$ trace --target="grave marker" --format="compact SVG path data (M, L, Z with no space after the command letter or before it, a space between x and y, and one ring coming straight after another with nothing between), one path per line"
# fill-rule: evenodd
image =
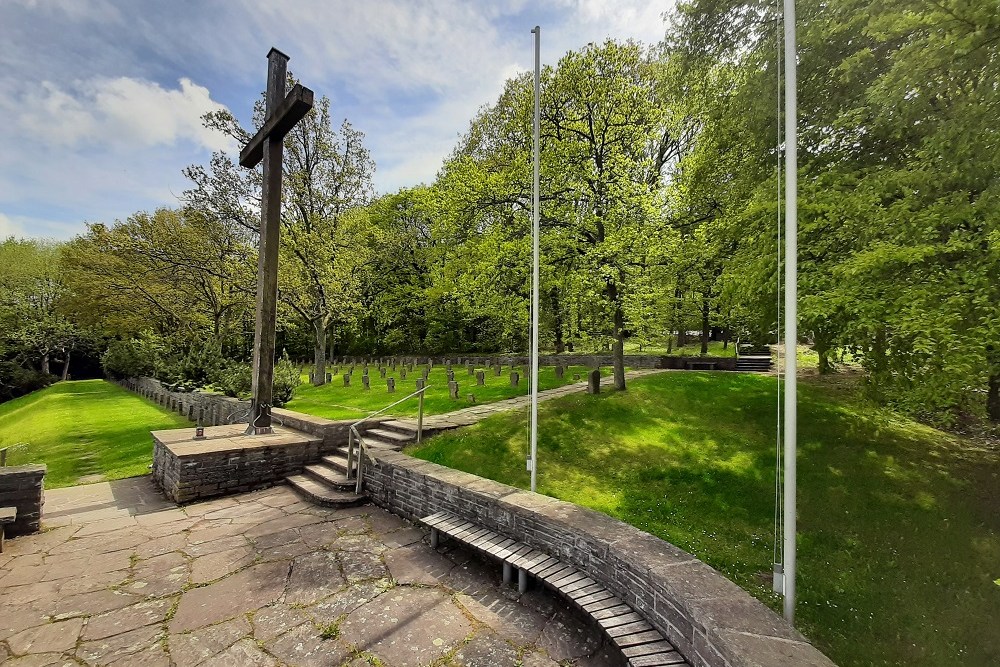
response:
M395 379L390 376L387 380L387 393L395 393Z
M475 376L476 378L477 386L485 386L485 373L482 371L476 371Z
M589 394L598 394L600 391L600 383L601 377L599 369L594 369L588 373L588 388L587 390Z
M453 380L448 382L450 398L454 400L458 399L459 391L459 387L458 383Z
M348 387L350 386L351 374L347 373L343 375L343 379L344 387Z
M370 390L370 378L371 377L366 374L362 376L362 380L363 390Z
M519 383L519 373L513 370L510 375L510 383L512 387L517 387Z

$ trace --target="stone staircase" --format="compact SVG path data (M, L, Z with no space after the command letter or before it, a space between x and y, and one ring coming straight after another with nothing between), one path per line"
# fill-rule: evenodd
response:
M287 483L304 498L322 506L333 507L349 507L363 504L369 501L365 494L355 494L356 479L347 477L347 457L348 447L346 443L332 453L323 457L319 462L305 466L301 474L290 475L285 478ZM399 451L407 444L416 439L416 431L408 422L384 421L376 427L369 429L362 434L366 447L374 451L381 450Z
M736 370L744 372L769 372L772 367L772 358L770 352L755 351L740 356L737 360Z

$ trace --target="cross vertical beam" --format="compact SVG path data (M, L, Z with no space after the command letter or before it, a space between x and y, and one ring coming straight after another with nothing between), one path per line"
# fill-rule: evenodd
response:
M273 47L268 54L268 71L265 101L265 123L241 152L240 165L251 169L263 159L263 177L254 346L251 411L247 433L257 435L272 432L271 416L275 346L278 253L281 210L281 188L284 136L312 108L313 91L298 85L285 97L288 56Z

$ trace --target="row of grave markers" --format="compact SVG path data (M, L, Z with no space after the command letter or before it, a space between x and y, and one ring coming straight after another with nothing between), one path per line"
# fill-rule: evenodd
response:
M396 389L396 378L386 376L388 370L396 370L395 363L387 366L378 366L380 378L386 379L387 393L394 393ZM459 399L459 384L455 378L455 373L449 362L447 370L449 393L452 399ZM594 369L588 373L588 393L599 393L600 369ZM425 388L432 365L428 365L418 370L421 376L415 380L416 391ZM476 369L469 361L467 365L468 374L475 377L477 386L485 386L485 371ZM351 364L342 375L343 387L350 387L356 364ZM368 364L362 368L361 382L363 390L370 390L371 384ZM412 362L408 364L402 363L399 367L400 379L406 379L407 365L412 373L415 367ZM511 370L510 375L510 383L513 388L519 386L520 372ZM326 383L332 382L334 376L341 373L338 365L332 372L326 372ZM565 367L558 365L554 368L556 377L562 379L565 375ZM491 366L496 377L502 376L502 368L499 363ZM576 381L581 381L581 375L576 372L572 378ZM314 382L315 378L314 372L310 372L310 382ZM470 399L474 401L474 395L470 395Z

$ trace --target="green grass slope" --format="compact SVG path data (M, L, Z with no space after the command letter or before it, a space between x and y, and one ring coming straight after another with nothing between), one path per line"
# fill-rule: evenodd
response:
M414 371L408 372L405 380L400 377L399 369L387 372L387 377L396 378L396 393L387 393L386 379L381 378L376 367L370 367L370 390L362 389L361 366L355 368L350 387L344 387L342 375L335 376L330 383L316 387L309 384L307 375L303 375L303 384L296 389L294 398L285 406L291 410L332 419L359 419L405 397L416 389L415 381L421 377L421 366L415 367ZM425 414L440 414L471 406L468 394L474 394L477 403L487 403L527 394L529 368L518 368L520 379L518 388L510 385L510 367L504 366L501 376L495 376L491 368L478 368L485 371L484 386L477 386L475 376L469 376L464 365L453 366L460 391L458 399L450 399L446 367L437 364L431 371L428 378L429 388L425 394ZM554 367L539 368L539 386L543 391L574 382L573 375L578 372L584 380L589 369L581 366L566 367L563 379L556 378ZM417 416L418 402L415 397L389 411L396 416Z
M165 411L148 401L111 383L100 380L62 382L0 405L0 447L16 445L9 453L8 464L43 463L48 466L45 488L64 487L88 481L102 481L144 474L152 460L151 430L190 426L190 422L178 415Z
M799 601L797 625L840 665L1000 665L1000 583L1000 462L995 452L979 450L946 434L858 404L829 387L800 385L799 484ZM754 375L717 373L669 373L630 382L628 392L570 396L540 405L539 492L604 511L694 553L777 610L780 600L770 591L777 398L776 379ZM524 488L528 487L524 414L510 413L431 439L413 455Z

